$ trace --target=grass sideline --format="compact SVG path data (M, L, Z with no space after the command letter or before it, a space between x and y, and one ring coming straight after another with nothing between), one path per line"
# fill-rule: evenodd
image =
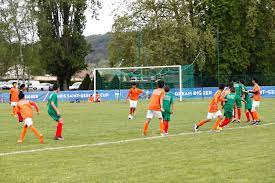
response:
M113 144L107 146L87 147L76 149L66 149L58 151L47 151L28 154L20 154L13 156L0 156L0 169L1 173L0 182L123 182L252 182L275 182L274 127L274 125L257 128L250 128L235 130L225 130L221 133L216 134L208 133L203 133L199 135L178 136L156 139L152 141L137 141L129 143ZM57 147L118 141L124 139L130 139L139 138L144 120L147 102L140 103L136 118L130 122L127 118L128 105L117 102L109 103L105 102L100 104L76 104L62 103L61 106L65 122L64 130L65 142L52 141L55 128L55 123L46 115L46 103L39 104L42 110L41 115L34 118L35 125L45 136L46 144L40 145L37 140L31 132L27 134L25 143L21 145L15 144L21 129L14 118L10 117L7 104L1 104L0 108L2 115L0 134L0 153L53 147ZM185 101L181 103L176 103L176 113L171 124L170 134L188 133L192 131L192 125L206 115L208 100L203 101ZM262 101L261 112L263 123L271 123L275 121L275 117L270 109L275 103L274 98ZM159 134L157 120L154 120L149 129L150 138ZM203 127L203 131L210 130L212 123ZM231 125L232 129L241 125ZM30 175L23 170L30 170Z

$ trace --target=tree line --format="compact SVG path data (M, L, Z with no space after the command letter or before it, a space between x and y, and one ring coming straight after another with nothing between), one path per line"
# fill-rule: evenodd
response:
M113 26L112 37L108 47L110 66L125 66L170 65L177 64L184 65L192 63L200 52L200 58L195 64L195 74L212 77L217 80L219 71L221 80L225 80L234 75L247 75L257 74L266 79L275 72L275 20L275 2L270 0L159 0L137 0L132 2L125 14L116 16ZM87 68L85 57L93 50L82 35L86 22L85 11L89 10L95 19L97 15L97 10L101 7L100 0L6 0L2 0L0 6L0 76L4 75L10 67L14 67L18 78L26 80L32 75L48 73L56 76L62 89L67 89L72 76L77 72ZM23 74L19 74L20 69Z
M171 65L178 64L183 65L192 63L198 54L202 53L202 58L195 63L195 74L200 74L224 81L236 75L259 75L267 80L275 72L275 2L272 0L172 0L136 0L129 8L126 14L117 16L113 26L112 39L109 45L109 57L111 66L121 65L125 66L166 65Z

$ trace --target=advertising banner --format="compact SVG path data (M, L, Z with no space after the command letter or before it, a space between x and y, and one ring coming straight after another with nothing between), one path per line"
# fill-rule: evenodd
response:
M210 98L214 95L218 88L214 87L207 87L205 88L183 88L183 90L181 94L183 97L183 99L191 99ZM58 99L61 101L72 101L79 100L83 101L88 99L92 94L93 96L93 91L63 91L58 94ZM97 91L99 92L102 101L119 100L123 100L127 97L128 91L129 90L101 90ZM25 98L33 101L40 102L46 102L50 96L51 92L44 92L40 91L42 92L26 92L25 94ZM275 98L275 86L261 86L261 94L263 98ZM0 93L0 102L9 102L9 93ZM180 96L180 92L179 89L171 89L171 93L177 98L181 97ZM147 98L151 96L152 90L145 90L145 93L140 97L143 98ZM252 90L252 87L248 87L249 90Z

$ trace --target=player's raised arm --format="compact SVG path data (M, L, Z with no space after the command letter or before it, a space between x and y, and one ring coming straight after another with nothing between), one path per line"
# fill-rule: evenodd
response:
M259 94L259 91L249 91L249 93L255 94Z
M35 102L30 101L30 103L35 109L38 114L40 111L39 107L38 106Z

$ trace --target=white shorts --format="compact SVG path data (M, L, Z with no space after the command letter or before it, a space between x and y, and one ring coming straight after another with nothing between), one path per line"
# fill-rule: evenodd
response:
M29 127L33 125L33 123L32 118L26 118L24 121L24 125L27 125Z
M253 101L252 104L252 111L255 111L257 107L258 109L260 106L260 101Z
M222 116L222 114L220 110L214 113L209 113L208 111L207 119L214 119L220 116Z
M129 99L130 104L130 108L137 108L137 105L138 101L130 100Z
M11 102L11 104L10 104L12 107L16 107L17 106L17 102Z
M155 117L159 119L162 119L163 117L162 118L162 113L163 112L159 111L148 110L147 113L146 118L149 119L153 119L151 118Z

